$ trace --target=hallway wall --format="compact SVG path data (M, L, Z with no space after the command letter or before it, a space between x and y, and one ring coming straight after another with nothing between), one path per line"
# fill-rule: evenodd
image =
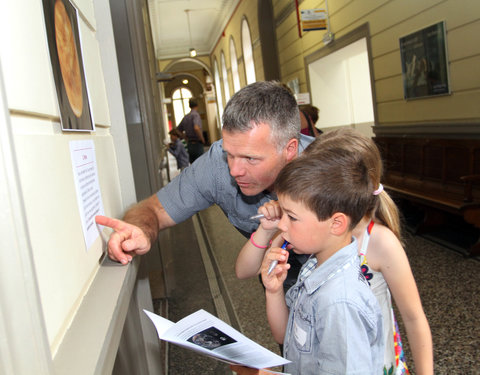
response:
M308 92L306 58L320 51L335 50L335 41L368 22L370 37L371 63L373 67L374 103L376 110L376 125L381 126L435 124L450 126L462 123L478 123L480 116L480 108L477 104L480 99L480 76L477 71L480 60L480 46L475 39L480 31L480 3L475 0L431 0L418 2L413 0L366 1L356 0L351 1L335 0L328 1L331 29L335 36L335 40L325 47L322 41L325 30L305 32L299 37L295 2L287 0L272 0L273 6L280 67L281 81L285 83L298 77L300 92ZM450 79L451 95L404 101L399 38L440 21L446 21L447 45ZM211 54L211 58L219 63L221 51L225 53L230 91L233 96L229 43L231 36L235 41L241 84L245 87L245 73L241 43L241 21L245 16L249 23L255 59L257 80L264 79L257 13L257 1L241 1ZM325 1L305 0L299 2L299 9L325 8Z
M220 68L220 58L222 51L225 55L225 60L227 69L230 92L230 96L234 95L231 61L230 38L233 38L235 45L235 50L241 87L246 86L246 81L245 66L242 47L242 35L241 31L243 19L247 20L250 31L255 68L256 80L261 81L265 79L263 68L263 60L262 51L260 43L260 34L258 14L258 0L251 0L247 1L243 0L239 4L236 10L220 36L211 54L211 61L216 60ZM223 98L225 98L224 88L222 87ZM220 71L221 81L224 77ZM224 105L226 105L225 99L223 99Z
M62 366L70 366L70 373L90 373L106 371L112 367L135 278L137 267L105 270L102 266L104 255L104 242L99 235L90 247L85 244L69 145L74 140L93 141L100 189L105 214L120 218L126 206L136 201L121 96L108 0L76 1L81 49L95 131L62 131L57 93L50 59L42 1L21 1L2 3L0 15L0 90L5 119L1 125L2 136L1 152L9 178L0 178L1 189L8 193L0 223L2 230L12 234L9 244L2 243L2 260L0 264L2 279L0 295L1 315L2 335L0 373L39 374L62 373ZM17 197L16 210L8 215L7 202L13 202L12 197ZM83 347L81 355L74 349L76 345ZM128 284L132 287L122 290Z
M377 122L382 125L409 124L413 125L425 122L466 122L477 121L480 117L480 108L477 104L480 99L480 76L477 71L480 60L480 48L475 36L480 32L480 2L473 0L457 1L453 0L405 1L401 0L379 1L341 1L329 0L328 7L330 18L331 30L338 39L365 23L369 23L374 83L376 92ZM403 90L399 38L442 20L446 20L448 57L452 95L428 99L405 101L403 97ZM274 4L277 27L277 37L280 54L282 81L287 82L295 77L299 77L301 92L307 91L307 79L304 58L321 49L333 48L333 44L324 47L322 40L325 31L304 32L299 39L295 11L291 1L277 0ZM300 9L325 8L325 1L304 0L300 5Z

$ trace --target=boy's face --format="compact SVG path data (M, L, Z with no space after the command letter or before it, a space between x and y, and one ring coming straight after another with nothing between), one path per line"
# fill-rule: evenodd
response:
M330 245L330 240L331 218L324 221L319 221L316 214L299 202L294 201L285 195L279 195L278 200L283 213L280 221L278 227L282 232L283 238L289 242L294 248L294 252L305 254L315 254L321 251Z
M172 142L177 142L175 141L179 138L174 134L170 134L170 138Z

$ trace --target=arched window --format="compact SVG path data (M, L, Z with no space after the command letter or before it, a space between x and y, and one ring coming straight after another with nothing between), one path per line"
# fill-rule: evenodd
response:
M244 63L245 65L246 79L247 85L256 81L255 69L253 57L253 52L251 39L250 32L247 20L243 18L242 25L242 46Z
M230 52L231 68L233 83L234 92L235 92L239 91L241 87L238 69L237 57L236 53L235 44L232 36L230 39Z
M172 97L173 111L174 109L175 124L178 125L186 114L190 112L189 99L193 96L190 90L186 88L178 88L173 92Z
M221 57L221 66L222 72L223 84L225 99L226 104L230 99L230 92L228 80L228 75L226 66L225 57L223 52L222 50Z
M214 61L214 72L215 90L217 102L218 111L219 119L218 123L221 127L222 126L223 104L220 79L217 61L216 62L216 58Z

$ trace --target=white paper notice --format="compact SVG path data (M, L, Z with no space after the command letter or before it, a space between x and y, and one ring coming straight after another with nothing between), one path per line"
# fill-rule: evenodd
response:
M71 157L79 210L81 216L82 224L87 251L99 235L95 219L95 215L104 215L104 211L99 184L94 144L93 140L87 140L83 141L70 141L70 147Z

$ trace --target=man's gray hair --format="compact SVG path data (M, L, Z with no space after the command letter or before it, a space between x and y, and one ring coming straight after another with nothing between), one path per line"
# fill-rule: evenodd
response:
M268 124L272 131L272 138L276 145L278 150L282 150L291 138L299 139L300 133L300 117L297 103L295 98L287 87L276 81L260 81L251 84L243 88L234 94L226 106L223 115L223 129L230 132L246 132L250 130L255 126L264 123Z

